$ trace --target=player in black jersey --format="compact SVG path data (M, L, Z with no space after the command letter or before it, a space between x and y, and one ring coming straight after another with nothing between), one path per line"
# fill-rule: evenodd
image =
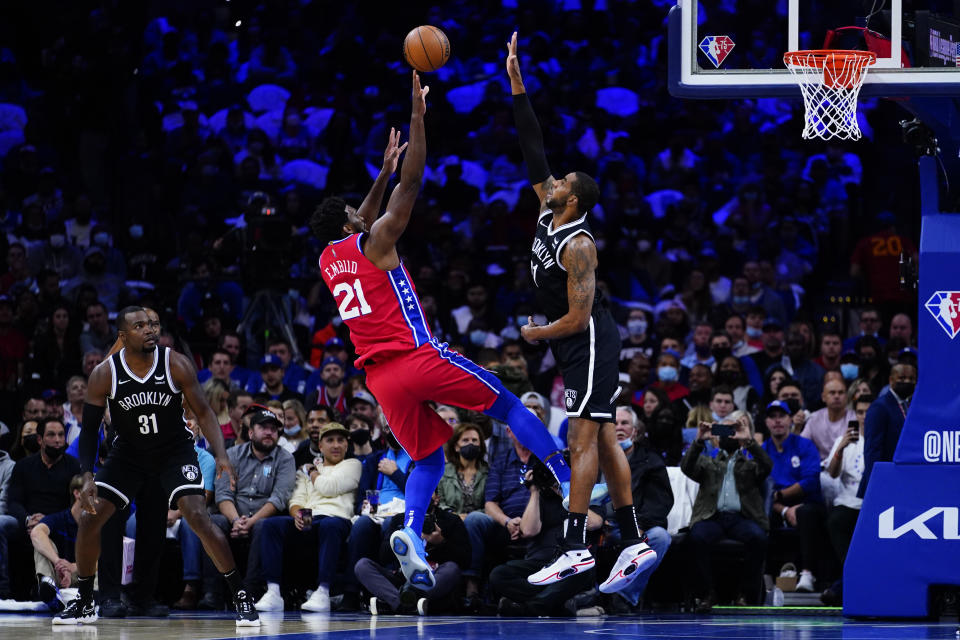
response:
M97 366L90 376L83 413L79 452L85 482L80 499L83 512L79 524L76 547L79 594L60 615L54 618L54 624L93 623L97 618L92 593L100 547L100 531L106 521L148 482L159 484L201 540L206 550L234 592L238 626L260 626L251 595L243 589L230 548L222 532L210 520L204 503L202 478L191 435L183 417L182 405L184 398L195 413L217 463L217 474L226 473L234 485L235 473L225 453L222 435L214 413L205 399L192 364L186 357L158 344L158 328L142 307L127 307L118 314L117 326L124 348ZM98 430L108 404L116 434L110 454L94 478L92 470L96 454Z
M624 547L607 580L600 585L601 592L610 593L622 590L656 560L656 552L648 546L638 524L632 498L630 468L616 437L613 404L619 394L618 380L619 332L596 286L597 252L587 217L599 198L599 187L587 173L572 172L559 179L552 177L545 154L542 133L524 87L517 55L517 33L512 34L506 64L511 86L516 126L531 183L541 201L540 212L531 258L531 266L538 304L551 322L537 327L531 317L520 333L528 342L547 340L564 378L566 408L569 419L568 442L571 454L571 483L568 515L561 552L545 568L527 578L532 585L547 585L593 568L595 562L585 543L586 518L599 465L606 477Z

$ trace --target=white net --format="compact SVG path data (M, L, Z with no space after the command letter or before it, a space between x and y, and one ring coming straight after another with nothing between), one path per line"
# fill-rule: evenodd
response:
M787 52L784 56L784 63L798 81L805 104L805 126L802 135L804 139L820 138L824 139L859 140L862 136L856 117L857 99L869 66L875 63L876 55L871 52L838 50L832 51L819 50Z

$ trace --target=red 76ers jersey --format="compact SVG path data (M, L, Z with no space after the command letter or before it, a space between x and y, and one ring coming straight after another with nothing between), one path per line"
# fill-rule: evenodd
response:
M341 318L348 326L358 357L355 365L360 368L370 361L382 361L400 352L409 352L429 342L432 337L413 284L403 264L390 271L379 269L362 252L362 232L332 243L324 249L320 258L320 266L323 279L335 299Z

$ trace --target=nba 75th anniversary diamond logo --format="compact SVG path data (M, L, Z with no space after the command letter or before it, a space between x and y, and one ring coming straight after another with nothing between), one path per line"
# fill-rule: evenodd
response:
M955 337L960 330L960 291L936 291L928 300L924 305L927 309L951 339Z

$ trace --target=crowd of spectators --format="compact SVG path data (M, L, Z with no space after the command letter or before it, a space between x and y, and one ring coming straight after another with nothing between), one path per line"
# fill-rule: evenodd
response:
M719 600L709 560L714 541L728 537L746 544L749 571L730 600L760 602L759 572L773 573L766 546L777 530L796 530L800 588L840 598L838 578L871 462L892 456L888 443L905 413L916 377L913 293L898 290L895 246L911 254L911 169L901 164L896 105L865 100L867 138L857 146L801 143L799 101L679 102L665 91L667 2L553 2L378 5L375 16L348 2L126 2L63 2L42 16L25 6L3 8L0 30L0 251L6 258L0 295L0 599L18 591L6 564L16 546L34 544L38 572L65 588L71 583L72 484L77 462L63 449L76 441L86 379L117 337L112 314L129 302L154 308L162 316L163 343L192 357L241 477L237 488L208 486L210 509L235 546L264 610L302 602L311 610L366 606L375 612L496 609L506 615L547 615L596 606L593 574L537 592L521 578L550 553L563 519L558 498L533 458L504 425L448 407L437 408L451 425L446 467L424 535L438 574L438 588L425 596L404 588L381 545L396 525L411 460L396 442L353 360L349 335L316 272L320 248L305 227L320 199L334 193L359 203L377 171L390 126L403 126L408 89L399 44L408 27L427 22L446 30L455 52L445 68L429 76L428 169L423 192L400 247L434 334L498 373L561 443L566 433L562 383L548 349L519 341L519 327L536 313L528 257L537 204L525 181L502 64L506 39L518 27L526 83L541 121L551 162L596 176L603 196L591 216L600 260L598 282L623 334L617 432L630 461L639 520L661 559L671 555L667 519L675 500L667 470L679 469L702 487L682 528L704 574L689 586L701 611ZM221 588L190 529L171 511L167 520L180 544L185 582L177 607L223 607ZM597 505L588 523L593 543L605 549L616 538L605 505ZM632 611L643 605L648 574L630 592L599 603L609 611ZM732 424L731 435L713 435L710 424ZM750 29L759 34L770 25L755 16ZM293 551L318 560L290 563Z

